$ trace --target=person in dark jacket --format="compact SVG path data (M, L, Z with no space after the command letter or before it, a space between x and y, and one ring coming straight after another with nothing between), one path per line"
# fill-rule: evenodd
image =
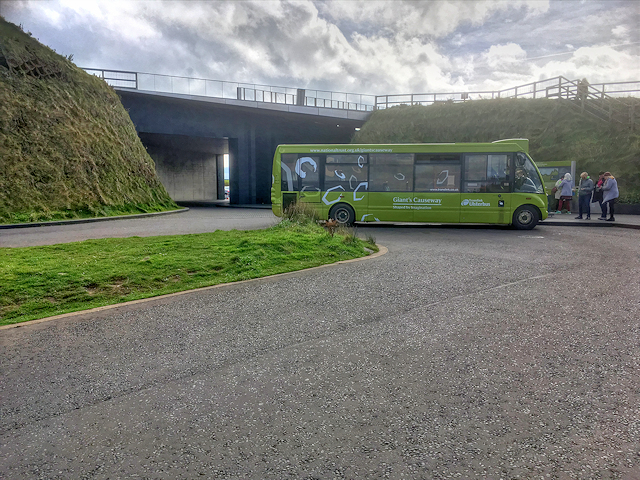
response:
M610 172L605 172L605 182L602 189L603 191L603 205L607 205L609 210L609 218L604 220L611 221L615 221L614 214L614 205L616 200L619 196L619 191L617 185L617 181L614 177Z
M590 208L591 196L594 189L594 185L593 182L588 175L587 172L582 172L580 176L580 180L578 190L579 210L579 214L575 219L583 219L583 213L586 214L586 219L590 221Z
M605 172L600 170L598 180L595 182L593 195L592 199L592 203L598 202L602 212L600 219L606 219L607 213L604 209L608 208L602 203L603 195L602 188L605 182L604 176Z

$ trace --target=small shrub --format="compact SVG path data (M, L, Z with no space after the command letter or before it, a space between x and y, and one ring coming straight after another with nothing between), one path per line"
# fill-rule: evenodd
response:
M630 204L634 205L636 204L640 204L640 192L633 192L631 193L621 193L619 199L618 198L619 203L626 204Z
M369 245L375 246L376 244L376 240L375 236L371 234L367 234L366 239L366 243L371 244Z
M286 208L283 213L283 220L287 220L293 223L298 223L302 224L311 223L316 223L319 218L317 211L313 207L305 203L299 202L294 204L293 204Z

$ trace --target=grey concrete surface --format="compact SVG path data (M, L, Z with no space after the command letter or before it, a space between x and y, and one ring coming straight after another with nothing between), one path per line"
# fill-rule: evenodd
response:
M248 229L261 229L277 223L279 219L275 217L270 209L253 209L209 207L191 207L188 211L174 214L140 218L125 218L103 222L66 225L57 225L4 230L0 228L0 247L21 247L73 242L91 239L118 237L170 235L211 232L217 230Z
M358 235L372 235L390 251L377 259L309 271L92 314L0 331L0 478L223 478L227 479L338 478L492 478L632 479L640 477L640 267L640 244L637 230L542 226L527 233L501 228L381 227L359 227Z
M640 215L615 215L615 221L612 222L601 220L596 216L592 215L590 221L585 218L581 219L577 219L577 213L569 214L550 214L548 218L542 222L542 225L550 225L554 226L559 225L565 226L598 227L619 227L636 229L640 229Z

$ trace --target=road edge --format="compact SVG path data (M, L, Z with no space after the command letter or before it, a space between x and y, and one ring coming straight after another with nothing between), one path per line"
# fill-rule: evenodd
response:
M13 224L0 224L0 229L13 229L37 227L89 223L128 219L132 219L180 213L188 212L189 210L188 206L180 209L167 211L143 213L144 214L120 215L116 216L83 218L79 219L63 220L37 222Z

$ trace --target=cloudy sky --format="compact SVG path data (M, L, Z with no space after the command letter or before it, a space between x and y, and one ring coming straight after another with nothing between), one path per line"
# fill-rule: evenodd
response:
M68 0L0 0L0 14L61 54L73 54L77 66L176 75L259 84L374 94L496 90L560 75L573 79L586 78L592 83L640 80L640 0L474 0L452 1L305 0L168 1Z

